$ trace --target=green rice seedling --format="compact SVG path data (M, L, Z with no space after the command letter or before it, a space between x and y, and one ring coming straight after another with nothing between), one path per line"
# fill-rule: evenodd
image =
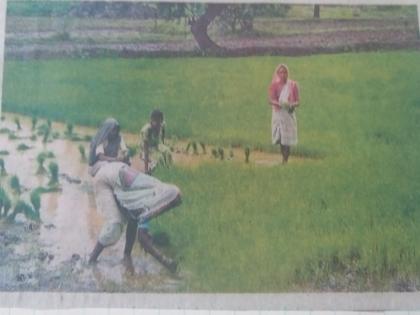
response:
M50 162L48 166L48 167L50 174L50 180L48 184L48 186L58 186L59 182L58 175L59 175L59 171L58 164L54 162Z
M60 138L60 133L58 131L54 131L52 134L52 138L55 139L55 140Z
M0 176L6 176L7 174L5 167L5 164L4 159L0 158Z
M203 142L201 142L199 143L202 149L203 154L207 154L206 147L205 143Z
M30 205L24 201L23 200L19 200L15 205L13 213L8 217L8 221L13 222L15 219L17 214L22 213L26 216L25 217L29 219L38 221L39 219L39 213Z
M166 151L159 154L157 165L165 168L169 168L172 164L173 162L171 153Z
M69 121L66 125L66 129L65 134L67 137L71 137L73 134L74 125L71 123Z
M1 121L5 121L6 117L5 116L1 116L0 120L1 118Z
M50 119L47 120L47 125L50 130L52 126L52 123Z
M6 128L1 128L0 130L0 134L8 134L12 131L10 129Z
M83 141L83 138L80 136L76 134L73 134L70 138L70 140L75 142L79 141Z
M46 158L46 154L43 152L38 154L36 159L38 164L38 166L36 174L41 175L46 173L46 168L45 170L44 163Z
M194 155L198 155L199 154L198 149L198 145L200 145L201 146L203 150L203 154L206 154L206 149L204 143L198 143L195 141L190 141L187 145L185 152L188 154L190 151L191 148Z
M11 208L11 201L7 194L7 193L1 186L0 189L0 217L6 217L10 208Z
M32 126L31 125L31 129L33 132L36 128L36 127L38 120L36 116L33 116L31 120Z
M211 153L213 157L213 158L217 159L219 156L217 149L213 148L211 151Z
M9 184L14 193L19 194L20 196L21 192L21 187L19 179L16 175L15 175L10 178Z
M35 129L37 130L37 134L38 136L42 136L49 127L48 126L46 123L44 123L40 125Z
M86 135L84 136L83 137L83 141L90 142L92 140L92 136L90 135Z
M244 150L245 156L245 163L249 163L250 152L250 148L248 147L247 146Z
M41 194L39 190L36 189L31 192L30 199L32 205L35 212L36 218L38 218L38 220L40 216L41 198Z
M9 151L5 150L0 150L0 156L5 156L10 154Z
M10 132L8 138L10 140L17 140L21 138L14 133L15 132Z
M50 151L48 151L44 152L44 153L46 157L47 158L52 159L50 158L55 158L55 156L54 152Z
M31 148L32 147L30 147L27 145L23 143L19 144L17 147L17 151L25 151Z
M192 143L193 153L194 155L198 155L198 147L196 142L194 140Z
M29 139L32 141L36 141L37 139L37 135L33 134L34 135L31 135Z
M231 146L229 150L229 158L231 161L234 157L234 154L232 146Z
M224 149L221 147L218 148L218 153L220 160L224 160Z
M185 152L187 154L188 154L192 144L191 140L190 143L189 141L186 147Z
M22 128L21 129L20 119L17 117L15 117L14 119L15 125L16 123L17 130L21 130Z
M85 148L81 143L78 147L81 157L81 161L84 162L88 161L87 160L86 155Z
M42 141L43 143L47 143L48 141L48 140L50 133L50 128L47 128L44 133L43 135L43 139Z

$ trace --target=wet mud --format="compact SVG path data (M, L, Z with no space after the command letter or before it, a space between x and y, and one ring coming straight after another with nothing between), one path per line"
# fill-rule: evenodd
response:
M40 221L33 221L19 213L11 223L5 218L0 218L0 290L13 291L17 290L54 291L159 292L175 292L182 286L182 271L175 276L168 272L149 255L145 254L137 242L133 252L132 265L122 262L124 241L124 237L115 245L105 250L96 265L92 266L87 264L88 255L93 248L103 220L97 212L90 178L87 174L87 164L81 160L79 145L83 145L88 153L89 142L71 141L63 137L65 125L52 123L52 130L60 132L61 136L44 144L40 136L36 141L29 139L32 135L30 119L21 116L5 114L12 118L1 121L1 130L8 130L19 138L11 141L7 132L0 133L0 146L2 151L9 153L0 156L3 160L8 175L0 178L1 187L7 188L10 177L15 174L19 179L23 196L38 187L47 187L50 179L48 174L37 175L37 155L42 152L53 152L55 157L46 159L44 166L47 170L50 161L56 162L59 167L59 190L41 194ZM75 128L75 132L82 134L93 134L92 129ZM31 148L23 152L16 150L21 142ZM18 130L16 125L12 120L18 116L23 130Z
M138 241L134 249L131 262L123 261L124 235L116 245L105 249L95 266L87 265L88 255L95 245L102 223L102 219L96 208L91 179L88 174L88 166L80 152L80 146L84 147L87 156L90 144L84 136L93 136L97 130L87 127L75 126L70 136L66 124L51 122L52 135L45 144L42 136L32 137L37 132L31 129L31 118L11 113L4 113L5 119L0 122L0 146L5 167L8 175L0 178L1 187L7 188L11 175L17 175L21 186L22 196L29 195L31 191L39 187L48 187L50 179L48 168L50 162L56 162L59 168L58 185L54 192L41 193L40 222L32 221L20 212L12 222L0 217L0 274L3 278L0 282L0 290L78 291L137 292L174 292L182 290L183 280L188 273L182 269L175 275L170 273L155 260L141 249ZM168 140L168 144L172 147L174 164L179 167L192 168L198 167L204 163L223 163L220 157L212 155L218 147L207 146L205 154L200 145L195 153L190 147L187 153L188 141L175 141ZM249 163L261 167L273 167L281 164L281 155L260 151L251 151ZM245 164L244 148L224 148L224 162L228 163ZM42 152L49 154L44 163L45 174L38 174L37 156ZM128 146L137 146L138 138L136 134L122 133ZM137 153L132 159L132 167L142 170L143 166ZM301 163L302 159L294 157L292 163ZM39 120L36 125L46 125L46 120ZM18 147L23 144L28 148L19 152ZM17 128L16 117L20 121L21 131Z

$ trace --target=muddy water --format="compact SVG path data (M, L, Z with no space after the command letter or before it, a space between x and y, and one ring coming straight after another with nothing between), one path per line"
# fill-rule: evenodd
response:
M0 134L0 149L9 151L9 155L1 156L5 161L7 173L18 176L26 194L37 187L46 186L49 180L48 175L36 175L37 165L36 157L41 152L50 151L54 153L55 158L46 160L44 164L46 169L51 160L59 164L61 192L41 194L41 224L37 227L28 229L25 222L19 225L6 225L0 221L0 231L7 231L6 237L14 239L18 237L19 241L5 247L0 244L0 256L8 257L8 264L15 267L11 269L0 263L0 273L11 274L7 281L0 282L0 289L13 290L21 289L42 290L92 291L152 291L168 292L177 291L182 285L183 271L175 277L171 275L150 256L144 254L137 243L133 253L133 265L122 263L122 257L124 242L124 237L115 245L106 249L101 256L96 266L88 266L86 262L88 255L94 246L103 221L96 209L91 180L87 173L87 164L81 160L78 145L83 145L88 155L89 143L83 141L75 142L64 138L65 124L53 122L52 131L60 133L60 137L45 144L40 136L35 142L28 138L33 134L29 117L6 113L7 119L0 124L0 128L8 128L21 138L16 140L9 140L7 134ZM213 158L210 153L213 147L207 147L207 154L201 154L201 147L198 155L184 153L187 141L180 141L171 144L174 148L173 158L176 165L188 168L197 167L203 163L222 163ZM252 150L250 160L253 164L266 167L276 166L281 163L281 155ZM232 148L234 158L227 162L232 163L244 163L244 151L240 148ZM95 134L96 129L76 126L73 131L81 136ZM124 138L128 145L137 145L138 135L123 133ZM133 167L141 170L143 167L137 155L133 160ZM31 148L23 152L17 151L17 146L23 143ZM13 119L19 117L23 130L18 131ZM231 150L225 148L225 158L229 160ZM299 163L304 160L293 157L291 163ZM8 185L3 178L2 185Z
M51 160L59 164L61 192L41 194L41 225L28 231L28 222L19 222L19 224L2 224L0 231L5 231L7 237L19 235L20 239L16 243L0 249L12 251L14 255L8 255L11 264L17 267L12 270L0 267L0 272L11 274L11 278L1 284L2 289L10 289L92 291L176 291L182 283L178 278L172 276L151 257L143 253L137 244L133 252L133 266L128 266L122 262L124 237L115 245L106 249L100 257L98 264L92 267L86 264L88 255L96 243L96 239L102 224L102 219L97 212L90 178L87 174L87 164L82 162L78 147L81 143L88 153L88 142L75 142L60 138L44 144L40 136L35 142L28 139L32 135L29 119L19 116L23 130L18 131L15 124L11 120L18 115L7 115L7 120L1 122L0 128L7 128L14 131L21 139L9 140L7 134L0 134L0 150L9 150L9 155L1 156L4 160L8 174L18 176L26 194L37 187L46 186L49 180L48 175L36 175L37 166L36 157L42 151L52 151L56 158L46 160L44 164L46 168ZM75 128L78 135L93 134L94 130L85 128ZM65 126L53 123L53 130L62 134ZM16 148L22 142L31 148L20 153ZM5 178L1 185L8 185Z

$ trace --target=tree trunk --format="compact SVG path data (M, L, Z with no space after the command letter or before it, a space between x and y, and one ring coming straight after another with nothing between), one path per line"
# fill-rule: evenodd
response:
M224 50L214 42L209 36L207 32L208 27L213 20L226 8L227 4L217 3L211 3L206 5L207 6L204 14L200 16L197 20L193 20L191 23L191 31L201 51L206 52L218 52Z
M316 18L320 18L320 5L314 5L314 12L313 17Z

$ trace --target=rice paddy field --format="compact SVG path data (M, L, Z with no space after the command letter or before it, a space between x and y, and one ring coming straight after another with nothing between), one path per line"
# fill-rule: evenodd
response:
M204 162L196 167L179 166L159 171L156 177L177 184L183 192L183 205L152 223L153 231L164 231L169 234L173 251L188 275L181 292L262 292L408 290L420 288L420 143L417 135L420 125L420 54L416 51L400 51L299 57L196 58L80 59L5 61L2 111L96 127L106 117L113 116L120 121L125 131L138 132L153 108L158 107L165 113L169 137L186 140L190 139L220 146L252 147L250 164L227 161ZM276 65L281 62L288 64L291 77L299 82L302 103L297 113L299 129L299 144L293 151L289 165L261 166L251 162L255 150L276 151L270 144L271 112L267 102L267 88Z

